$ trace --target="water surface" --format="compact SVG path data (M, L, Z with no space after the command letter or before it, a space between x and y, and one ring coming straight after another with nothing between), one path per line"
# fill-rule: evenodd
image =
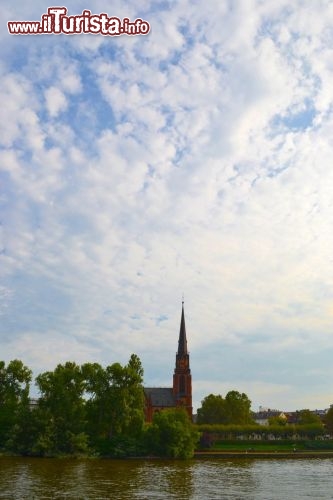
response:
M333 459L283 459L279 460L251 459L209 459L185 461L139 460L77 460L12 458L0 457L0 499L37 499L101 499L127 500L143 499L184 500L243 499L264 500L333 499Z

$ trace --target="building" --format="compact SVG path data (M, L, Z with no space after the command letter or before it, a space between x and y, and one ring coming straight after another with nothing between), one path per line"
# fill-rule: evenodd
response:
M192 383L190 365L190 359L187 344L184 309L184 302L182 302L182 309L179 336L178 349L176 354L175 367L173 377L173 386L169 388L144 388L145 398L145 417L147 422L151 422L155 412L161 411L165 409L181 407L185 408L191 420L193 419L192 396Z
M287 422L288 417L287 417L285 413L280 411L281 410L273 410L260 407L259 412L253 413L253 418L256 423L260 425L267 426L269 425L269 419L275 417L273 418L278 418Z

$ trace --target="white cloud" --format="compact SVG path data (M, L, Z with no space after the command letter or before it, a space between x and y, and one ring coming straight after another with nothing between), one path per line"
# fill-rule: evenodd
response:
M68 105L67 99L62 91L58 88L53 86L49 88L45 91L46 107L51 118L55 118L60 113L66 110Z
M8 148L12 146L15 141L27 141L27 148L35 147L40 148L43 141L43 135L38 123L37 113L38 107L38 102L33 92L31 83L21 75L9 72L1 77L0 91L2 98L2 105L0 111L0 143L3 147Z

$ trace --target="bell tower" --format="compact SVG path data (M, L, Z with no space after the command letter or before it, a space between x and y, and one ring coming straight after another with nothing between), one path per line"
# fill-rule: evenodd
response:
M187 348L187 343L184 312L184 300L182 303L182 310L178 346L178 350L176 354L176 361L173 379L173 394L176 401L176 406L184 407L187 411L192 422L192 414L193 410L192 405L192 383L190 365L189 354Z

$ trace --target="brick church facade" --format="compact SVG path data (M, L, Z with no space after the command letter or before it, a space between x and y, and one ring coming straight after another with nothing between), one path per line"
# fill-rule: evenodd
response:
M169 388L144 388L145 398L145 417L147 422L151 422L154 413L165 409L181 407L186 409L191 421L193 417L192 398L192 383L189 353L187 348L187 344L184 309L184 303L183 301L178 344L178 349L176 355L175 367L173 377L173 386Z

